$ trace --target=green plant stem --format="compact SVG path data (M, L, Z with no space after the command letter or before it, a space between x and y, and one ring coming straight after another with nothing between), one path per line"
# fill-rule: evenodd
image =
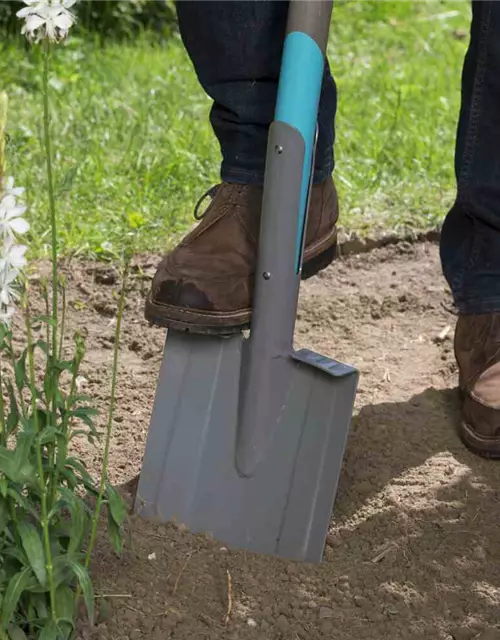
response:
M48 291L48 284L44 282L42 286L42 293L45 304L46 316L49 317L50 315L50 307ZM50 340L51 336L50 331L50 325L48 322L46 325L46 339L47 345L50 345Z
M45 149L48 186L49 206L51 233L52 281L52 318L53 322L52 331L52 352L54 358L57 353L57 328L58 306L58 280L57 261L58 253L56 212L54 192L52 161L52 154L50 134L49 90L49 72L50 50L50 42L45 39L44 47L43 84L44 114L43 120L44 124L44 145Z
M47 487L43 468L42 447L38 436L39 430L38 414L36 400L37 393L35 375L34 354L30 314L27 302L25 308L25 314L27 334L29 367L30 388L31 394L31 405L36 435L36 452L38 472L38 478L41 495L41 520L43 532L43 537L46 560L46 567L49 585L51 612L52 621L57 622L55 588L50 541L47 500Z
M119 346L122 320L125 302L126 285L129 271L130 259L127 259L125 265L122 285L117 314L117 322L116 326L111 387L105 445L99 490L92 525L89 543L86 551L85 566L88 570L93 550L100 516L106 482L114 412L117 381ZM79 597L79 591L77 594L77 602Z
M62 360L64 341L64 337L66 314L66 308L67 304L66 299L66 285L64 281L62 284L62 299L61 322L60 336L59 353L59 359Z
M54 504L57 498L57 489L59 485L60 472L62 464L66 459L69 427L70 425L70 420L65 416L63 419L61 428L64 438L63 437L64 442L63 449L59 448L58 453L57 462L55 469L51 492L51 503ZM74 396L76 389L76 380L78 373L78 368L75 368L72 377L68 398L72 398Z
M8 435L6 431L5 412L5 405L3 395L3 378L1 360L0 358L0 420L1 438L2 446L6 447ZM13 522L17 525L18 522L17 515L17 510L15 501L12 497L8 497L8 501ZM14 529L14 536L19 543L19 535L18 535L17 526Z
M2 446L7 447L7 438L5 418L5 405L3 395L3 377L2 373L1 358L0 361L0 420L1 438L1 442Z
M49 87L49 67L51 48L50 42L47 38L44 42L43 69L43 118L44 142L46 161L47 179L51 234L52 282L52 345L50 361L51 373L51 389L52 397L47 401L52 405L46 409L51 410L53 428L57 428L57 418L56 369L58 340L57 340L58 306L58 260L57 225L52 163L52 154L50 132ZM52 466L55 462L55 445L51 445L49 449L49 459Z

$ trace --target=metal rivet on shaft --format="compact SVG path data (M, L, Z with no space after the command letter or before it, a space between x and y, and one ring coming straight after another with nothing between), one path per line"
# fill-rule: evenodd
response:
M281 154L283 151L283 147L280 145L276 145L275 147L275 151L277 154Z
M271 277L271 273L269 272L263 272L263 277L265 280L269 280Z

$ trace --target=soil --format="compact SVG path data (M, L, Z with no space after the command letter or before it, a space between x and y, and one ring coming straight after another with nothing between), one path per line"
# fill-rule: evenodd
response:
M102 535L92 568L100 605L99 623L94 629L82 628L80 637L112 640L304 640L351 639L355 640L500 639L500 537L498 533L500 464L479 458L465 450L456 433L459 413L453 345L454 314L449 293L441 275L437 245L404 243L343 259L302 287L296 342L360 368L361 380L344 466L322 565L303 565L225 549L221 543L171 525L164 526L130 517L124 553L118 559ZM110 473L112 483L121 484L130 481L140 469L164 342L164 331L149 327L143 318L144 298L159 257L139 257L128 291L123 333L120 374ZM88 332L88 352L81 382L82 392L97 396L104 413L109 392L114 327L119 283L114 269L97 264L76 263L66 268L69 278L69 325ZM82 441L78 446L90 469L95 470L101 454Z

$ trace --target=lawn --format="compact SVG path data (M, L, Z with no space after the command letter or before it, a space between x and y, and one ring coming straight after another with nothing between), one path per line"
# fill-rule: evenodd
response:
M192 211L197 198L218 179L219 148L208 123L209 100L200 88L178 34L174 32L163 41L148 32L129 42L106 41L104 45L91 36L73 35L66 47L58 47L51 80L61 241L66 251L99 254L103 243L120 244L130 215L143 222L138 250L161 250L178 238L192 221ZM426 2L374 1L339 1L335 9L328 54L339 89L340 103L337 123L336 178L341 193L343 226L365 234L379 228L428 228L439 224L454 195L453 149L460 94L461 64L468 40L469 4L463 1ZM22 41L4 39L0 45L0 79L10 98L8 159L10 171L27 189L33 229L32 248L38 255L47 253L49 238L43 164L40 148L41 70L39 52L27 49Z

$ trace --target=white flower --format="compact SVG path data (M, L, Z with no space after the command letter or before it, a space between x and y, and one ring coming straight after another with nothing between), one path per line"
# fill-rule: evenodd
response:
M16 269L7 269L0 272L0 303L2 306L9 307L15 299L19 297L12 285L19 275L19 271Z
M25 190L23 187L14 187L14 177L8 177L4 188L3 189L3 196L13 196L16 198L24 194Z
M3 248L2 255L0 255L0 270L19 269L23 268L27 263L25 256L27 249L27 247L23 245L17 245L8 239L5 243ZM2 279L0 275L0 283Z
M2 198L0 201L0 232L3 232L9 236L26 233L30 228L29 224L25 219L21 217L26 211L26 207L18 205L12 192L17 192L21 189L11 189L10 193Z
M65 39L68 34L69 30L75 21L75 17L69 10L78 0L22 0L28 6L18 11L16 15L20 18L24 18L25 22L23 27L21 33L31 39L38 41L46 38L52 41L59 41Z
M15 311L13 304L14 301L20 297L12 285L19 275L19 270L6 268L0 271L0 323L6 324L8 325Z

